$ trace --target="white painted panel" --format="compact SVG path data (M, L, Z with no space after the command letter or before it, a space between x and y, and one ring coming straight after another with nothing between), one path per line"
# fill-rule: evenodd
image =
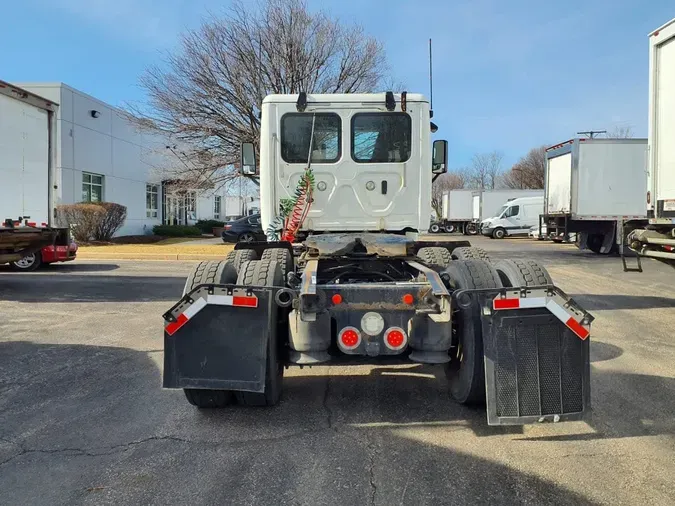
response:
M113 110L112 113L112 136L118 139L133 143L140 145L142 142L142 138L141 133L137 131L134 127L120 112Z
M656 58L657 72L656 76L655 125L656 130L655 145L656 200L666 200L675 199L675 36L657 46Z
M74 133L74 168L81 171L90 172L97 174L112 175L112 139L110 135L101 133L75 124L73 129Z
M552 214L559 213L567 213L571 212L571 182L572 154L569 153L553 158L547 160L547 181L546 179L547 212Z
M608 141L598 140L579 143L579 159L576 174L576 198L573 213L579 216L646 216L645 205L647 186L647 140Z
M141 163L141 146L115 138L112 138L112 174L117 177L121 177L138 181L146 182L148 179L148 168L145 164Z
M74 113L73 122L78 126L85 127L91 130L110 136L113 111L110 107L96 100L94 100L82 94L75 92L73 95ZM95 118L90 114L92 110L99 112L99 117Z
M49 222L49 162L48 113L43 110L6 96L0 94L0 220L22 216L30 216L30 220L38 223Z
M64 168L73 169L74 167L74 132L72 123L64 120L57 121L57 145L59 149L57 156L57 166Z
M451 190L448 195L449 204L448 205L449 209L445 218L449 220L471 220L473 216L473 190Z
M480 220L481 218L480 208L481 206L481 198L480 194L477 194L472 196L472 209L473 219L476 220Z

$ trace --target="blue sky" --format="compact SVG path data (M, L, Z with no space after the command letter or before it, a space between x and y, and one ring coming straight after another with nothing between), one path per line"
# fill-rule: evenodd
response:
M505 167L514 162L532 146L551 144L571 137L579 130L630 126L637 137L647 136L648 33L675 16L672 0L595 0L591 2L548 2L528 0L343 0L336 2L308 0L312 9L322 6L345 22L357 22L384 43L395 79L406 84L407 90L428 93L427 43L430 36L434 42L434 98L435 122L441 127L437 136L450 140L451 168L468 164L473 153L496 149L505 153ZM115 105L144 99L142 91L137 85L138 77L147 65L160 62L162 54L174 48L180 31L197 25L209 11L219 13L230 3L226 0L26 0L4 4L0 30L0 78L11 82L32 81L61 81Z

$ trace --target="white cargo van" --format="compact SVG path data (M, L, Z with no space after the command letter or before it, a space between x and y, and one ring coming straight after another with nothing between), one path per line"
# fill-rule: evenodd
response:
M486 236L499 239L503 238L507 235L511 236L516 235L527 235L531 227L539 224L539 216L543 210L544 200L544 196L537 196L533 197L525 197L517 198L507 201L497 213L494 217L488 218L481 222L481 233Z

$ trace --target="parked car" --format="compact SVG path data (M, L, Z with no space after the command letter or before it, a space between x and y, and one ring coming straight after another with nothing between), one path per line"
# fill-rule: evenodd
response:
M24 271L33 271L37 269L41 266L53 263L71 261L75 259L78 248L77 244L72 240L69 245L49 245L44 247L39 251L28 255L17 261L11 263L13 270Z
M242 242L263 241L267 239L262 229L261 222L261 218L260 214L250 216L241 218L232 222L225 224L224 229L221 235L224 242L231 243Z

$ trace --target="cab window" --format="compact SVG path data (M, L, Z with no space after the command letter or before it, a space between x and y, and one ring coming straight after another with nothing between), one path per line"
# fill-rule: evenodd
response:
M360 163L398 163L407 161L410 157L411 151L411 117L405 113L358 113L353 116L351 132L351 147L353 160Z
M517 216L519 213L519 205L514 205L516 206L512 206L507 209L504 215L505 218Z
M337 114L329 113L287 113L281 119L281 130L280 134L282 159L288 163L308 163L310 139L312 137L312 152L311 159L312 163L332 163L338 161L341 156L341 119ZM312 135L312 127L314 121L314 130Z

